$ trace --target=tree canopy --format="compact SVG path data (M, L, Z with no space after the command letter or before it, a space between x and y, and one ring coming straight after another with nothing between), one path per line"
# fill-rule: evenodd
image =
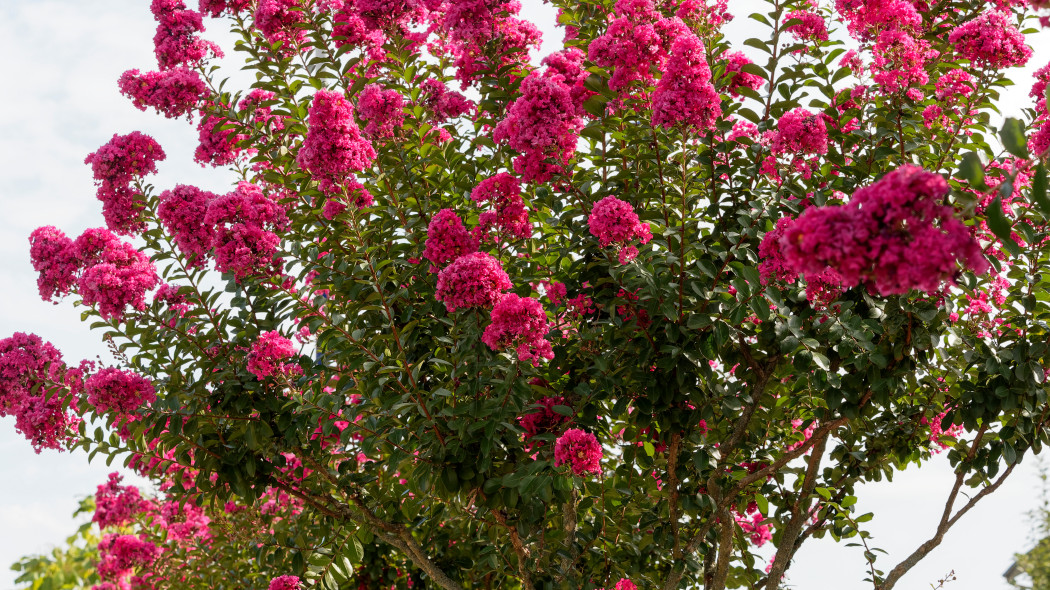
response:
M66 363L57 348L28 332L0 340L0 408L38 450L77 447L122 461L158 483L155 496L111 478L96 494L96 590L123 588L663 588L777 588L803 542L821 536L863 544L873 587L888 590L941 541L952 525L1048 441L1048 232L1049 65L1038 72L1022 117L991 127L1012 68L1028 63L1041 1L839 0L833 4L772 0L759 12L738 15L726 0L555 0L564 48L533 61L540 34L511 0L202 0L195 11L179 0L153 0L157 71L125 71L117 87L136 107L197 125L199 164L233 169L239 181L222 195L185 184L156 188L147 180L167 154L144 132L117 134L88 157L107 226L71 236L50 225L32 232L30 256L45 300L73 299L113 352L114 364ZM903 562L887 565L868 547L855 489L945 451L957 475L937 527ZM205 16L232 27L252 83L235 89L211 61L225 50L203 37ZM754 34L740 45L722 32L731 18L751 19Z

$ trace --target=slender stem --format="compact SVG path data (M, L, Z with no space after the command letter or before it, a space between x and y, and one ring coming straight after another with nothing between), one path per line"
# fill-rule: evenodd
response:
M791 518L781 534L781 540L777 547L778 558L774 561L767 580L767 590L776 590L780 586L780 581L790 562L790 556L801 535L803 525L809 514L810 498L816 485L817 473L825 452L828 436L826 433L813 448L801 488L793 505Z

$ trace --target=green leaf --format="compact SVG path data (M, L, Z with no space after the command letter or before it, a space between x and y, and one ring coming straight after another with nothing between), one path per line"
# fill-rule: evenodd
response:
M756 494L755 499L758 509L763 515L769 515L769 503L767 498L762 494Z
M750 38L744 41L744 45L750 46L763 51L768 54L773 54L767 43L755 38Z
M1004 246L1011 254L1016 255L1020 254L1021 250L1017 243L1011 238L1011 224L1003 212L1002 207L1001 199L998 195L988 206L986 210L988 226L993 232L1002 242Z
M829 360L826 356L820 353L814 352L813 351L812 355L814 363L822 369L826 371L830 369L830 364Z
M964 179L974 188L980 188L984 187L984 165L979 157L975 152L971 152L964 155L960 163L957 177Z
M1004 148L1013 155L1019 158L1028 158L1027 142L1024 131L1024 125L1020 120L1011 117L1006 119L1002 128L999 132L999 136L1002 141Z
M1017 462L1017 453L1013 446L1009 442L1005 442L1003 448L1003 457L1007 464L1011 465Z
M599 94L597 94L590 97L584 102L583 107L587 112L596 117L601 117L605 112L605 106L608 101L608 99Z
M1037 206L1044 216L1050 217L1050 198L1048 198L1048 181L1046 168L1044 164L1039 164L1036 168L1031 187L1031 199Z
M355 536L348 541L346 549L346 557L354 564L359 564L363 560L364 554L363 546L360 540Z
M561 415L571 417L575 416L575 411L571 407L563 405L555 405L551 408L553 412Z

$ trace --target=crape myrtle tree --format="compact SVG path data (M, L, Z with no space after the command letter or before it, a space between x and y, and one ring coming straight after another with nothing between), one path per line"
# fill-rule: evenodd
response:
M118 87L136 106L198 125L200 164L233 169L240 181L220 195L190 185L150 186L164 148L142 132L120 134L88 156L107 225L70 237L54 226L33 231L30 254L44 299L72 298L114 353L113 364L65 362L53 346L26 332L0 341L0 405L37 449L73 446L122 461L157 481L158 493L144 495L115 477L98 488L94 520L101 528L94 588L777 588L805 540L827 536L862 545L874 589L890 590L975 503L996 490L1023 457L1048 441L1048 223L1049 67L1039 70L1025 114L995 130L990 123L1012 68L1027 63L1042 1L774 0L756 14L735 14L725 0L555 0L565 48L533 62L541 34L510 0L201 0L198 12L178 0L155 0L157 70L125 72ZM944 450L956 472L939 524L902 563L882 563L868 544L853 490ZM202 36L204 16L232 27L254 82L235 90L209 62L223 50ZM746 55L720 32L730 18L752 19Z

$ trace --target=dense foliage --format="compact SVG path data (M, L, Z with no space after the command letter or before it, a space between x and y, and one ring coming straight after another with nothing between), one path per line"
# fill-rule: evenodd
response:
M42 298L74 297L114 352L115 367L64 363L54 346L22 332L0 342L0 405L38 449L76 446L124 461L159 483L155 497L113 479L99 488L94 520L101 529L95 588L664 588L778 587L800 545L813 536L867 542L853 490L945 450L958 475L937 530L904 562L888 568L865 550L874 587L887 590L940 541L952 524L1048 440L1049 198L1045 159L1050 146L1049 67L1039 71L1025 115L994 131L989 125L1012 68L1028 62L1037 0L839 0L834 4L772 0L761 13L737 15L725 0L556 0L565 48L532 62L541 34L512 0L201 0L198 13L177 0L153 0L158 71L124 73L118 88L140 108L197 122L199 163L235 170L240 181L223 195L184 184L157 189L146 181L165 151L142 132L116 136L88 157L107 224L70 238L57 227L41 227L29 238ZM232 26L254 83L235 91L209 62L223 50L201 37L205 15ZM754 35L738 46L721 31L730 18L751 18Z

